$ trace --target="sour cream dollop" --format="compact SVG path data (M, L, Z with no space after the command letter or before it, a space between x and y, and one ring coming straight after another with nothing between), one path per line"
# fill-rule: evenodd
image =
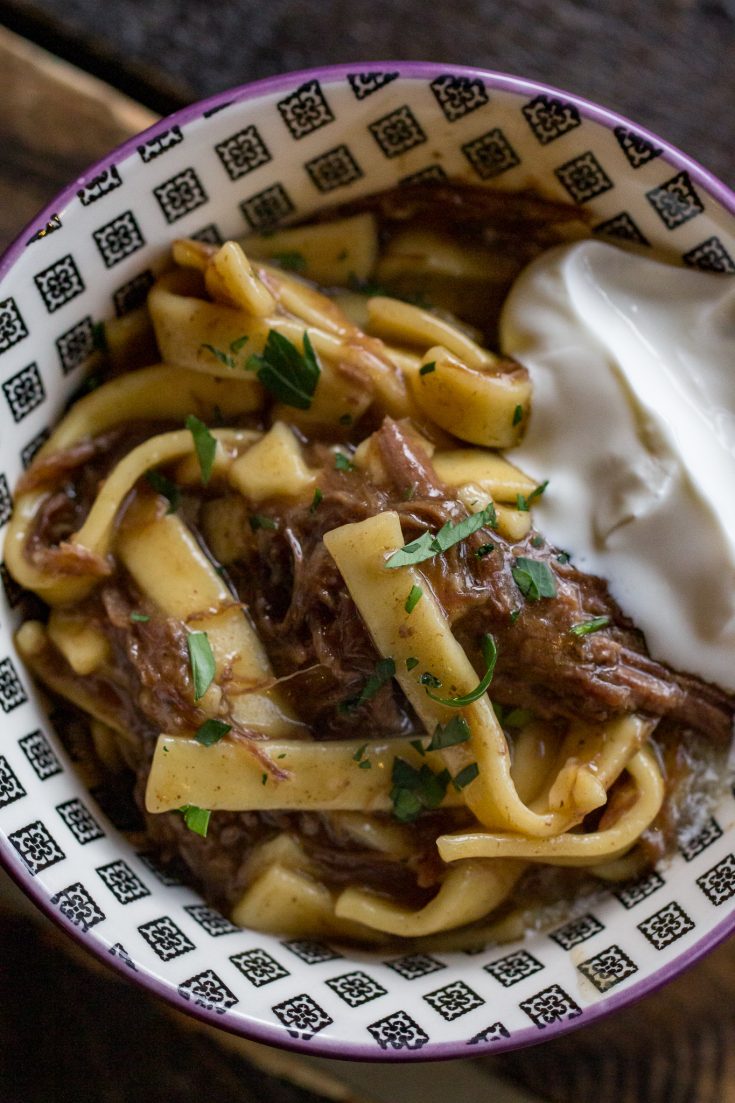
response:
M594 241L586 241L546 252L520 275L508 298L501 321L501 349L527 365L533 381L532 413L524 442L510 457L540 482L548 478L550 487L534 507L536 525L552 542L571 553L576 566L607 578L613 596L644 633L653 657L735 690L735 279L673 267Z

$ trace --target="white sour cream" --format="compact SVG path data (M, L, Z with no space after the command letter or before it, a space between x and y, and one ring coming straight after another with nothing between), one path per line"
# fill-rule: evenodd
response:
M524 441L511 457L535 479L550 479L547 492L534 506L536 526L554 543L571 553L576 566L607 578L613 596L644 633L653 657L735 690L735 279L668 266L595 241L586 241L545 253L520 275L505 305L501 323L501 348L529 367L533 383L532 415Z

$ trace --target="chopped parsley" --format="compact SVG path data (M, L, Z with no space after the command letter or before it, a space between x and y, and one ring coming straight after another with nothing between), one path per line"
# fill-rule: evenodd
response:
M562 551L556 557L557 562L561 564L566 564L570 562L571 557L569 553Z
M362 759L358 764L359 769L371 769L373 764L367 759Z
M367 748L367 743L365 743L360 746L352 756L353 760L359 763L363 758L364 755Z
M212 746L218 742L228 733L232 730L231 725L213 718L209 718L200 726L195 734L195 740L206 747Z
M320 368L307 332L303 334L303 353L286 337L271 328L262 355L253 355L248 360L246 369L255 371L260 382L278 401L304 411L310 408L320 375Z
M410 741L410 747L411 745L421 757L425 757L426 752L422 742L420 739L415 739Z
M254 514L249 517L249 524L252 531L255 532L261 529L269 530L273 530L277 529L277 523L274 519L264 515Z
M185 421L186 428L191 432L201 472L202 483L206 486L210 479L216 450L217 442L205 424L195 415L189 414Z
M390 793L395 818L402 822L413 822L422 811L437 808L443 802L450 779L450 775L447 769L436 775L425 762L417 769L403 759L396 757L393 762L391 778L392 786Z
M215 658L206 632L202 631L193 631L188 634L187 641L194 692L194 701L199 701L204 695L214 679L216 668Z
M428 687L429 686L436 688L440 688L442 684L442 680L430 672L424 672L419 679L420 684Z
M555 579L548 565L541 561L524 557L517 557L511 571L514 581L528 602L534 602L544 598L554 598L557 593Z
M533 714L530 710L511 706L507 707L493 701L493 707L496 717L503 727L514 728L522 728L533 719Z
M206 342L199 347L208 351L222 364L232 370L238 368L237 357L242 350L249 339L248 335L244 335L230 342L228 353Z
M475 552L476 557L483 558L488 555L494 550L495 546L493 543L486 543L477 548Z
M455 789L459 792L468 786L479 774L479 768L476 762L472 762L465 767L452 779L452 783Z
M470 731L469 726L463 715L459 714L454 716L444 725L438 724L434 732L432 739L427 748L430 751L435 751L465 742L470 739Z
M493 636L487 632L482 638L482 650L483 658L486 664L486 672L476 687L466 694L452 698L443 698L433 693L427 688L428 695L434 700L448 707L455 708L462 708L481 698L486 692L492 680L497 659L497 650Z
M314 513L320 504L323 499L323 493L321 489L317 487L315 490L310 508L310 512Z
M514 427L520 423L522 419L523 415L523 411L522 407L519 403L518 405L516 405L513 413L512 422L512 426Z
M454 545L459 543L486 525L492 527L496 524L496 514L494 506L491 502L486 508L456 523L448 520L434 536L428 529L417 540L413 541L394 552L386 562L386 567L392 569L422 562L446 551Z
M181 492L178 486L159 471L153 469L146 473L146 480L151 487L158 493L167 499L169 503L168 513L173 513L178 509L181 502Z
M517 608L519 609L512 610L509 615L510 623L515 624L519 617L521 612L521 608Z
M284 252L273 255L273 259L277 262L282 269L287 270L301 272L305 270L307 266L306 258L299 251L292 251L288 252Z
M417 585L413 585L406 599L404 608L407 614L411 614L421 599L423 594L422 588Z
M150 616L136 611L132 611L129 618L131 622L140 623L146 623L150 621Z
M432 373L436 370L436 362L430 362L421 366L419 370L419 375L423 376Z
M264 787L267 783L268 779L268 775L265 772L261 774L261 783Z
M207 835L211 812L195 805L187 804L178 809L183 816L187 828L202 837L206 837Z
M419 664L419 660L415 657L408 657L406 660L406 667L407 671L411 671Z
M335 455L335 468L340 471L345 472L350 472L356 470L356 465L350 460L348 456L338 451Z
M537 549L543 547L545 542L543 537L539 534L535 534L532 538L530 542L532 546Z
M579 637L596 632L606 627L610 624L610 616L606 615L602 615L574 625L570 627L569 632Z
M349 711L362 705L373 698L385 684L386 684L395 676L396 670L395 661L391 658L385 658L377 661L374 673L369 676L360 694L343 702L341 706L341 711Z
M528 512L534 499L542 496L548 486L549 480L545 480L544 482L535 488L527 497L519 493L516 496L517 510L524 512Z

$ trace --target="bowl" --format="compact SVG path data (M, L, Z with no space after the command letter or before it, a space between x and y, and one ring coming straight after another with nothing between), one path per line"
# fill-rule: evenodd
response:
M231 90L184 109L118 148L63 191L6 252L0 266L0 528L10 517L12 488L79 384L99 319L128 312L143 301L172 238L187 235L211 242L271 227L324 206L404 182L460 177L512 191L532 186L584 209L595 234L631 248L708 271L735 273L735 195L688 157L626 119L562 91L515 77L452 65L393 62L347 65L289 74ZM702 832L663 867L598 898L589 912L516 942L472 953L380 953L238 929L125 839L129 808L114 792L86 784L73 761L73 740L61 744L41 697L13 650L19 592L5 570L0 616L0 856L7 870L38 906L95 956L178 1008L215 1025L266 1043L333 1057L401 1061L478 1055L528 1045L594 1020L656 989L717 944L735 927L735 803L728 793Z

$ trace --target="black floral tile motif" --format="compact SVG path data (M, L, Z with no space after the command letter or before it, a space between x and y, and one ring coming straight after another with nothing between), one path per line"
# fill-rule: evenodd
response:
M43 781L64 771L62 766L43 733L38 729L19 739L20 747L39 780Z
M367 974L360 970L329 979L325 982L339 997L351 1007L357 1007L387 994L387 990Z
M21 314L13 298L8 298L0 302L0 354L4 352L28 336L28 330Z
M0 660L0 706L6 715L27 701L27 696L10 657Z
M466 1042L467 1045L475 1045L492 1043L501 1039L510 1037L510 1034L506 1027L500 1022L496 1022L476 1034Z
M427 137L408 105L404 105L383 116L369 125L370 132L385 156L391 158L398 156L427 141Z
M362 73L348 74L348 82L356 99L362 100L378 91L401 75L397 72L373 72L371 73Z
M8 606L12 609L16 607L20 602L24 593L23 589L11 576L4 562L0 562L0 583L2 586Z
M402 1050L400 1049L415 1050L420 1049L430 1041L429 1036L407 1012L401 1010L370 1024L367 1028L382 1050Z
M285 948L309 965L340 959L342 955L323 943L309 940L288 940L281 943Z
M4 525L10 518L12 511L12 498L6 476L0 473L0 526Z
M114 166L110 166L92 179L78 191L77 195L83 206L88 206L110 192L121 186L122 182L118 169Z
M705 271L735 274L735 261L717 236L712 236L682 255L682 258L687 265Z
M72 256L68 254L34 276L34 281L48 312L52 313L59 309L74 298L85 291L85 285Z
M137 146L137 150L143 162L148 163L179 144L183 141L183 135L179 126L175 124L173 127L160 133L156 136Z
M571 1020L582 1014L582 1010L571 997L557 983L521 1002L519 1006L540 1030L556 1022Z
M216 145L214 149L230 179L234 181L272 160L272 156L258 130L253 124L242 129Z
M44 428L29 441L21 450L20 457L23 468L27 469L40 449L50 437L50 429Z
M2 389L14 421L18 423L40 405L45 399L45 390L37 364L31 363L17 372L2 384Z
M119 958L130 969L135 972L137 971L137 967L131 958L124 946L118 942L111 946L108 951L111 956Z
M615 126L614 134L624 154L631 166L635 169L639 168L661 155L662 150L647 139L623 126Z
M645 246L650 246L650 243L638 226L636 222L628 212L623 211L599 223L593 227L593 231L598 235L635 243Z
M645 899L664 885L664 879L654 870L637 879L626 883L617 889L613 890L613 894L627 910L639 904Z
M549 144L582 124L578 109L574 105L556 97L539 94L522 107L522 112L537 140L543 145Z
M79 844L84 845L98 839L103 838L105 833L84 804L80 799L74 798L56 806L56 810Z
M58 907L62 914L85 933L106 918L105 914L99 907L82 884L77 882L60 891L51 898L51 904Z
M696 835L689 839L687 843L681 847L681 851L682 855L687 862L691 861L722 836L722 829L712 816Z
M423 996L424 1000L447 1021L451 1022L485 1003L484 999L462 981L458 980Z
M228 958L255 988L261 987L290 975L290 973L266 951L260 948L242 952Z
M554 170L555 175L561 184L576 203L581 204L585 203L613 188L613 182L608 176L595 156L591 151L587 151L566 162Z
M93 232L93 238L107 268L113 267L145 245L145 240L132 211L128 210Z
M638 971L638 967L616 944L602 951L578 965L579 971L591 981L600 993L604 993Z
M348 185L363 176L362 170L346 145L341 145L312 159L305 164L305 168L318 190L323 193Z
M240 208L244 217L253 230L260 230L272 228L294 211L294 206L286 190L280 183L276 183L240 203Z
M175 222L208 202L208 196L193 168L186 168L153 189L153 193L169 225Z
M505 987L510 987L539 971L545 967L535 957L525 950L518 950L484 966L484 970L491 975Z
M604 929L604 925L597 920L592 914L587 914L566 923L550 933L549 937L565 950L569 950L573 947L587 940Z
M0 808L4 807L26 796L26 792L4 756L0 756Z
M199 230L188 235L194 240L215 245L220 245L224 242L222 236L216 224L210 223L203 227Z
M439 164L434 164L412 173L405 176L399 181L400 185L408 186L430 182L445 182L448 178L446 171Z
M212 937L218 937L229 934L238 933L241 929L215 909L205 905L188 905L184 909L190 916L197 923Z
M94 326L92 318L88 315L58 337L55 342L62 371L65 375L71 372L83 364L93 352L95 347Z
M36 821L8 835L9 840L18 853L30 874L34 876L41 871L61 861L66 857L65 853L41 821Z
M195 945L170 917L164 916L139 926L138 930L160 960L169 961L195 949Z
M125 905L150 895L150 891L124 860L118 860L96 868L96 872L121 905Z
M646 197L661 220L669 230L673 230L695 217L704 211L704 206L695 189L687 172L682 171L664 183L646 192Z
M696 925L676 902L671 902L636 926L653 946L658 950L664 949L693 929Z
M155 282L155 278L151 270L144 270L116 290L113 294L113 300L116 316L121 317L131 312L144 304L147 298L148 292Z
M481 179L491 179L519 165L520 159L501 129L495 128L462 146L462 151L469 163Z
M191 977L178 986L178 993L184 1000L190 1000L196 1005L210 1011L214 1011L218 1014L223 1014L238 1002L237 998L217 975L214 971L210 969Z
M697 884L713 905L718 906L732 899L735 894L735 855L729 854L697 879Z
M272 1009L274 1013L286 1028L289 1036L303 1040L309 1040L326 1027L332 1024L333 1020L309 995L304 993L275 1005Z
M317 79L305 83L277 103L278 110L291 135L295 140L299 140L328 124L334 121L334 116Z
M453 122L480 108L489 102L489 96L482 79L446 74L436 78L430 83L430 87L443 113L449 122Z
M62 221L60 215L56 214L52 214L51 218L26 241L26 246L30 245L47 237L52 233L62 229Z
M387 966L396 972L406 980L414 980L446 968L444 963L427 954L415 953L390 961L384 962Z

